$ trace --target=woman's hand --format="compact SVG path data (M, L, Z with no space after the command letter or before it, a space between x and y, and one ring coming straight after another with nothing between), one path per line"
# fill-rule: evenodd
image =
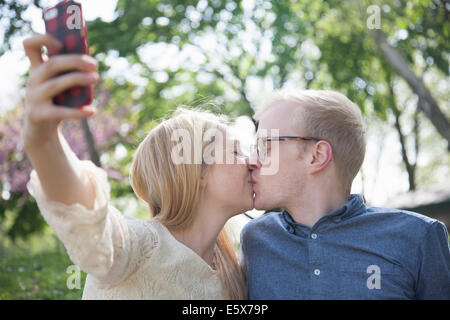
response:
M42 55L42 47L45 46L49 49L57 50L62 45L49 34L33 36L24 40L23 44L27 55L31 63L30 70L30 74L26 88L25 114L24 125L22 135L23 142L25 149L29 148L38 147L53 137L57 135L58 124L65 119L73 119L86 118L95 114L96 108L89 106L85 106L82 108L75 108L55 106L53 102L53 97L67 89L76 86L84 86L93 84L98 81L98 74L94 72L97 67L97 63L95 59L86 55L76 54L72 54L56 55L46 59ZM77 71L57 76L59 73L75 70Z

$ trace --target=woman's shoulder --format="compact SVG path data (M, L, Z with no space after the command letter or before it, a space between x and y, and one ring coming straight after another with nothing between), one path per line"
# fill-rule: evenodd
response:
M144 219L138 218L134 216L130 215L124 215L124 217L128 225L139 228L148 228L159 229L159 226L161 223L158 219L154 218Z
M161 222L154 218L146 219L141 219L133 216L127 215L124 217L128 227L130 233L135 240L139 242L141 246L151 249L155 249L159 246L160 240L162 237L162 232L160 226Z

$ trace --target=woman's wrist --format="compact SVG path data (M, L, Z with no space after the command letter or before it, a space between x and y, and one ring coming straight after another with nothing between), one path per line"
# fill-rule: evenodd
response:
M42 133L38 133L35 129L34 131L32 126L25 124L24 130L22 134L22 141L24 148L26 152L32 152L35 150L41 150L44 148L57 144L59 141L58 133L59 135L59 125L51 130L46 130L45 136L42 136Z

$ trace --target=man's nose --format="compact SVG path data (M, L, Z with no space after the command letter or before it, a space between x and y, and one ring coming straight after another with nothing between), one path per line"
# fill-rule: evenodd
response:
M246 158L246 163L249 170L253 170L260 169L262 165L258 158L257 152L256 151L252 151L250 154L250 156Z

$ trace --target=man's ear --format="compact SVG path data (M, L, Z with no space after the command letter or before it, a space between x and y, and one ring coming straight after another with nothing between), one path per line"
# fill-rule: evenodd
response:
M333 153L331 145L326 141L322 140L319 140L314 146L312 151L312 155L310 163L311 167L311 173L319 172L320 171L327 166L327 164L331 161L333 157Z

